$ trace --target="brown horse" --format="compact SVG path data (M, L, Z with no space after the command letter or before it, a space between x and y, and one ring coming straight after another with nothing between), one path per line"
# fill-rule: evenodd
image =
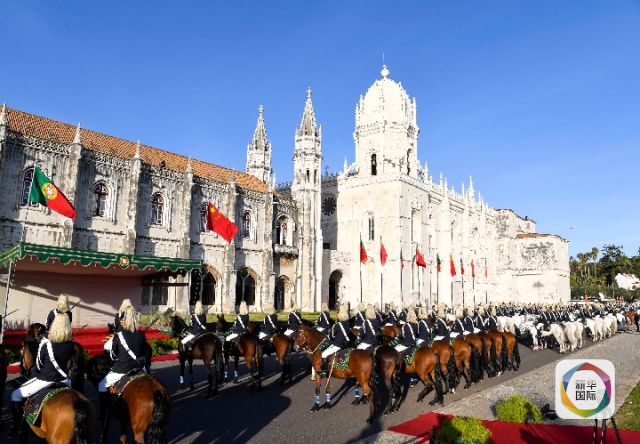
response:
M267 340L266 346L262 348L266 352L273 351L277 360L280 364L282 369L280 380L281 385L287 382L291 382L293 378L292 363L291 365L292 357L292 342L285 334L276 333L271 338L270 345Z
M223 346L221 341L216 334L208 332L202 334L193 340L194 342L188 351L180 341L178 350L179 354L180 372L180 388L184 389L184 381L185 363L188 362L189 366L189 376L190 390L194 390L193 375L193 359L200 359L203 361L207 375L208 386L207 387L207 398L217 394L219 385L224 381L224 371ZM172 321L172 337L179 337L187 328L185 321L180 316L174 315Z
M373 396L372 385L377 386L377 374L374 370L374 362L369 352L352 348L349 352L348 365L344 368L335 366L337 355L330 357L330 368L325 391L326 401L323 408L328 409L332 407L330 386L331 376L340 379L355 378L357 383L356 398L352 404L357 405L361 403L367 403ZM311 353L311 364L315 372L315 380L316 384L314 404L311 410L313 412L320 410L320 394L322 378L322 360L320 346L327 340L325 336L313 328L301 324L294 342L294 347ZM372 422L376 416L375 399L370 404L370 415L366 422ZM362 387L362 396L358 396L359 387Z
M170 396L164 384L159 380L149 375L144 375L133 380L126 386L123 393L110 407L106 413L100 440L101 444L107 442L110 418L112 414L120 423L120 442L125 444L128 426L130 425L135 443L143 443L145 432L148 436L148 442L163 444L167 442L166 433L170 412ZM96 388L101 379L108 373L111 362L106 356L96 355L87 362L87 376Z
M507 369L508 363L508 353L507 348L504 343L504 339L503 334L499 332L494 330L490 330L485 334L490 337L492 341L495 346L496 353L494 363L494 367L498 376Z
M436 354L438 355L440 363L440 371L444 384L445 392L450 392L455 393L457 374L457 369L455 361L454 354L449 342L437 340L432 342L431 347Z
M452 341L453 353L457 371L456 386L459 382L460 376L464 377L465 381L464 389L468 389L471 385L472 382L479 382L482 374L481 359L480 354L473 344L463 339L457 338Z
M413 362L407 364L403 361L402 365L404 373L409 374L415 373L425 386L419 394L417 400L418 403L422 402L431 389L435 389L436 395L434 399L428 405L435 405L438 403L444 405L440 355L435 352L433 348L425 346L421 346L416 349L414 356ZM395 407L393 411L397 411L399 406L400 397L398 396Z
M95 410L93 404L81 393L76 390L72 389L62 391L50 397L42 409L40 426L31 426L31 430L41 439L45 439L50 443L68 443L72 442L86 444L93 442L93 432L95 425ZM22 367L28 371L34 366L35 358L25 340L22 349ZM73 369L69 373L70 378ZM84 383L84 375L82 377Z
M394 338L399 337L402 331L402 328L400 324L396 324L392 325L385 325L383 328L382 332L383 338L385 337L393 339Z
M479 334L472 333L465 336L464 340L471 344L473 349L477 350L479 356L475 356L481 361L479 367L477 370L477 376L478 382L481 382L484 376L484 372L487 372L487 376L489 373L489 349L486 342L484 337Z
M632 325L636 325L637 331L640 332L640 316L637 312L633 310L629 310L629 311L624 312L625 320L626 318L627 323Z
M517 339L515 335L510 332L503 332L502 334L504 342L503 343L507 351L508 359L508 367L514 371L518 371L521 363L519 352Z
M246 365L251 376L250 390L252 391L256 388L261 391L262 386L263 360L261 359L262 355L262 347L251 333L244 333L233 341L225 341L224 346L224 354L225 364L228 369L230 355L234 356L234 384L239 382L238 368L240 354L244 357ZM230 330L232 323L225 320L223 315L218 314L216 321L216 332L219 334L224 334Z

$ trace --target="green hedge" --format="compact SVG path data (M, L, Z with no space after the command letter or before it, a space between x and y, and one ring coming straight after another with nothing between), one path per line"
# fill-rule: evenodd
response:
M436 433L436 443L469 444L491 444L491 432L485 427L480 419L469 417L455 417L450 420L444 420L441 426Z
M177 350L178 346L178 338L170 338L166 339L153 339L148 342L151 347L153 356L157 356L165 354L169 351L173 350Z
M543 417L540 410L529 398L519 395L513 395L508 398L498 403L496 407L497 418L502 421L518 423L539 423L543 422Z

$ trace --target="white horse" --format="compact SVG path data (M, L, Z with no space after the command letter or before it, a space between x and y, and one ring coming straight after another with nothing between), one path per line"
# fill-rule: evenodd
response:
M565 353L567 348L567 336L564 329L560 325L556 323L551 323L549 331L542 331L541 334L542 337L545 337L553 335L557 342L559 346L559 353Z
M572 322L575 326L575 330L576 344L578 349L582 348L583 346L583 334L584 326L581 322L577 321Z
M576 327L574 323L570 322L563 322L562 326L567 339L568 345L571 352L575 350L577 346L576 331Z
M603 340L605 337L605 323L603 318L597 317L594 319L595 323L595 328L598 335L599 340Z
M617 333L617 322L616 317L611 314L609 314L604 317L605 331L607 337L611 337Z

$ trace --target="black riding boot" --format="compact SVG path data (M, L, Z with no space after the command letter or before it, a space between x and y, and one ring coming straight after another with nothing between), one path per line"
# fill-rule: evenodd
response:
M111 401L112 397L110 393L106 392L99 392L99 400L100 406L99 417L99 421L103 424L111 407Z
M22 426L23 422L23 416L22 403L12 401L10 407L12 419L12 424L7 434L7 438L18 438L24 431Z

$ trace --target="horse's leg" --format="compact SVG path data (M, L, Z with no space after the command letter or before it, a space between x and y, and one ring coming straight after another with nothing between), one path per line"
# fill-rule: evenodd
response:
M327 384L325 388L325 398L326 400L324 405L323 406L324 409L330 409L332 405L331 404L331 380L330 375L327 379Z
M185 359L184 352L179 352L180 375L179 377L180 389L184 389L184 379L185 363Z
M203 360L207 377L207 397L211 397L212 396L212 392L213 380L214 376L212 370L212 358L205 353L203 356Z
M239 377L238 371L239 361L239 355L237 352L234 356L234 379L233 381L236 385L239 381L238 382Z
M320 410L320 401L321 379L321 374L320 372L316 372L315 379L316 385L315 389L314 404L310 411L313 412ZM314 368L313 363L312 361L312 368Z
M368 376L370 377L364 377L360 384L362 388L363 394L361 398L360 403L364 403L365 404L369 402L373 402L373 391L369 383L370 381L371 375ZM373 372L373 367L372 370Z
M402 389L400 375L401 370L397 368L392 379L393 393L395 398L395 402L391 412L398 412L402 398Z
M193 373L193 355L189 354L188 358L189 368L189 380L190 390L193 391L195 387L194 388Z

